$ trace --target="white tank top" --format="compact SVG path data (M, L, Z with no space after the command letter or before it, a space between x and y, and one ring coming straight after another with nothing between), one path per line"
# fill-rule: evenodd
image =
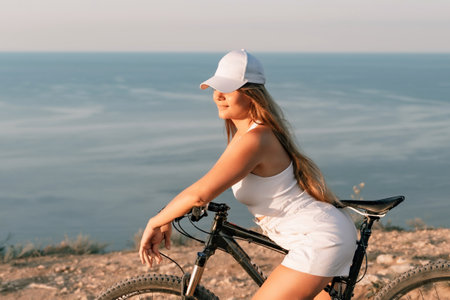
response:
M292 161L287 168L281 172L273 176L265 177L260 176L250 173L240 181L232 186L232 190L237 200L247 206L249 210L255 217L268 216L273 216L281 214L287 206L294 201L301 205L305 205L315 200L307 193L301 189L294 175L294 169ZM258 125L255 123L250 127L248 132Z

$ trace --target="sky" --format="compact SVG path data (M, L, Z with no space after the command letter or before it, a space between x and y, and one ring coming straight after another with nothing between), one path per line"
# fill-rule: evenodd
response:
M253 51L286 52L450 52L450 1L446 0L305 0L207 0L167 0L163 1L145 0L0 0L0 52L27 51L120 51L223 52L230 49L245 48Z

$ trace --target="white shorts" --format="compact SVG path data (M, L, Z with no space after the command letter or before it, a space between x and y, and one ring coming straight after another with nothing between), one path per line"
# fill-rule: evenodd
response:
M305 273L323 277L348 276L350 268L356 247L357 233L353 222L346 212L327 203L316 201L312 197L310 201L294 201L286 206L281 213L276 216L266 216L260 221L254 220L272 240L289 251L282 262L283 266Z

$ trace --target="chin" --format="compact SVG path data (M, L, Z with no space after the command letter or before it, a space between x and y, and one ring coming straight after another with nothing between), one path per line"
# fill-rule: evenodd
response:
M229 119L226 114L219 112L218 114L219 118L224 120Z

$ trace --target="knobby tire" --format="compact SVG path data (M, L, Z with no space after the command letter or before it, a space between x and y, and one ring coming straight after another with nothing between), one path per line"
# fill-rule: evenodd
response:
M96 299L99 300L127 299L181 299L181 283L182 279L179 277L170 275L152 274L143 275L129 278L115 284L100 294ZM199 285L196 289L193 299L202 300L214 300L219 298L205 288Z
M391 282L385 286L379 291L374 300L387 300L410 299L438 299L442 300L446 299L450 299L450 261L437 261L413 269L401 274Z

